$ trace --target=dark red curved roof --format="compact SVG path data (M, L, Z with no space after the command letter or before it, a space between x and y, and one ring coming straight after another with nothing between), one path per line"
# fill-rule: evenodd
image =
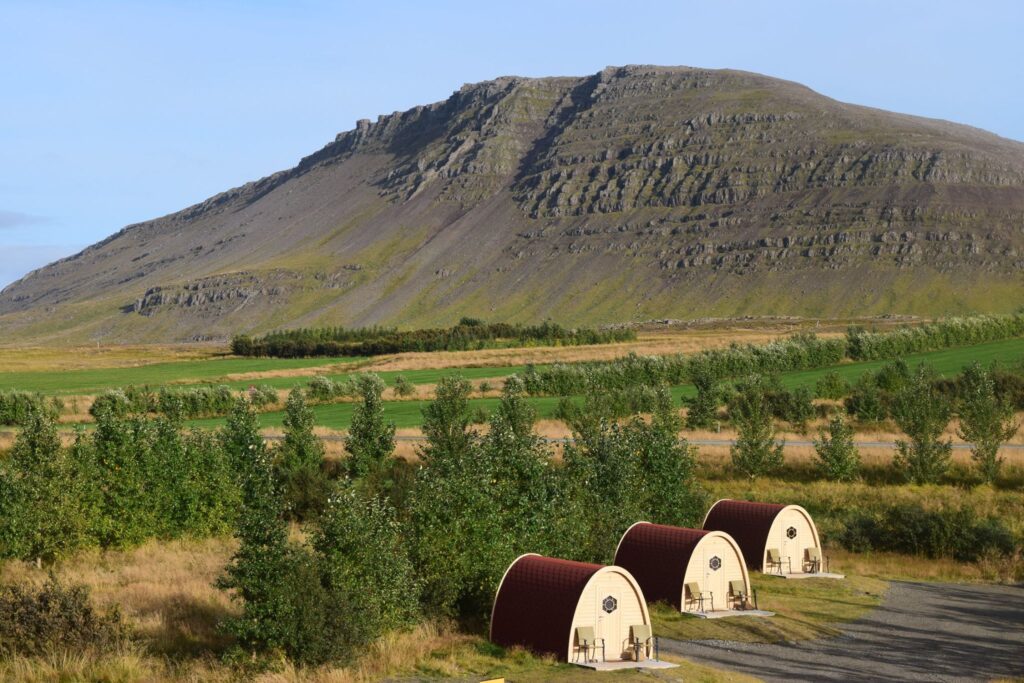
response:
M628 529L620 542L613 564L624 568L633 575L648 601L666 601L680 610L683 585L687 567L693 552L700 540L710 533L709 531L645 523L639 523Z
M761 570L763 566L764 556L768 535L775 518L787 505L734 500L720 500L713 506L706 517L703 528L708 531L722 531L732 536L740 548L749 568Z
M561 660L567 656L574 614L583 590L591 577L602 569L601 565L530 555L518 559L508 570L496 596L491 623L491 641L504 647L519 646L541 653L553 653Z

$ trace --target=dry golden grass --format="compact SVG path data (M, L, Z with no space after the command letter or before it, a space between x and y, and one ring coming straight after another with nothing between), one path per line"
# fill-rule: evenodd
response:
M360 368L365 371L401 371L463 367L480 367L612 360L630 353L646 355L661 355L679 353L691 353L705 349L725 347L732 343L763 344L793 331L787 327L771 327L765 328L749 328L739 327L708 330L675 330L644 332L634 341L613 344L495 349L406 353L379 357ZM838 336L839 332L826 332L822 336Z
M102 609L118 605L125 619L150 649L159 653L196 654L223 649L227 642L216 630L217 622L235 610L225 593L214 588L213 583L229 559L235 543L229 539L208 539L200 541L149 542L139 548L128 551L85 552L54 567L58 577L70 583L83 583L90 586L93 599ZM0 571L0 580L42 584L48 571L23 562L6 562Z
M125 368L170 361L204 360L227 353L225 344L199 344L110 345L106 346L50 347L0 346L0 372L33 371L60 371L99 368Z
M854 553L838 548L831 548L827 551L831 570L848 575L870 577L887 580L902 580L932 582L971 583L1015 583L1021 567L1022 557L984 557L976 563L959 562L949 558L927 558L880 552Z

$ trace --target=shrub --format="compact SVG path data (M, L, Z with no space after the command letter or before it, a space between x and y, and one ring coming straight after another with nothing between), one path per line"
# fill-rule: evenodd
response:
M107 650L126 640L127 631L117 610L105 614L99 613L90 605L88 588L83 585L64 586L52 573L47 582L39 588L11 585L0 588L0 656L36 656L49 654L56 650L75 652L88 648Z
M832 400L838 400L844 397L849 393L850 389L849 385L837 371L829 371L817 380L815 387L815 396L818 398Z
M913 374L910 368L904 360L899 359L883 365L874 376L874 382L878 388L890 394L896 393L913 380Z
M397 375L394 379L394 390L397 395L403 397L408 397L416 394L416 386L402 375Z
M961 374L961 394L958 404L960 419L959 436L972 444L972 458L979 473L986 482L993 483L998 476L1003 460L997 455L1001 445L1017 433L1019 426L1014 420L1014 411L1011 405L997 396L992 375L975 362Z
M736 441L730 449L732 461L735 468L752 479L776 471L783 463L783 451L784 445L775 443L775 429L773 424L771 407L761 379L755 376L737 385L735 395L729 406L729 414L736 426L738 434Z
M920 484L937 482L947 471L952 453L952 441L940 439L952 415L950 401L937 391L933 383L933 373L922 364L907 383L894 397L892 410L894 419L903 432L909 437L909 441L898 440L894 466L910 481Z
M315 375L309 382L306 388L306 392L309 398L318 401L328 401L348 393L348 387L343 383L336 382L328 377L321 375Z
M851 395L846 399L845 404L846 411L862 422L871 423L878 423L888 418L888 411L882 394L870 373L864 373L853 387Z
M874 550L925 556L931 558L949 557L961 561L975 561L988 553L1013 554L1018 544L1003 522L994 518L980 519L970 508L927 510L912 504L893 505L879 513L871 514L860 511L851 514L838 538L841 544L856 553Z
M819 438L813 442L818 459L818 467L822 474L827 478L834 481L851 481L857 478L861 464L860 455L853 441L854 430L847 425L841 416L836 416L830 420L827 434L825 430L819 430Z
M268 385L257 385L249 388L248 394L250 402L256 407L263 407L276 404L278 400L277 390Z
M349 476L354 478L379 475L387 464L395 447L394 439L395 431L394 424L385 420L382 396L385 384L376 375L366 374L358 376L355 382L361 401L355 408L345 443L345 447L349 454L347 468Z
M805 433L807 429L807 424L814 416L814 407L811 391L805 387L799 387L791 391L782 390L771 394L769 398L772 405L772 411L773 415L788 422L800 433Z

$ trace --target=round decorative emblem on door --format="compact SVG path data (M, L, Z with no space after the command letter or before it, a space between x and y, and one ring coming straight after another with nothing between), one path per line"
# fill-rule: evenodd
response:
M722 561L720 557L714 555L709 562L709 566L711 570L716 571L720 569L722 565Z
M617 600L614 596L609 596L604 598L602 602L602 608L606 613L610 613L614 612L617 608Z
M793 539L796 538L797 534L797 530L796 528L791 526L787 529L786 534L789 539Z

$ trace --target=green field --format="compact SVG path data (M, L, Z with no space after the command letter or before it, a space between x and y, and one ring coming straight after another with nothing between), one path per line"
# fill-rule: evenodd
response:
M174 383L193 382L209 382L233 374L308 368L350 363L365 359L342 358L267 359L262 358L230 358L166 362L126 368L102 368L54 372L40 371L10 372L0 373L0 391L13 390L36 392L52 395L82 394L91 395L109 389L133 385L140 386L144 385L157 386ZM250 385L252 380L233 383L243 387ZM296 382L304 378L285 378ZM267 380L258 383L271 383Z
M1008 364L1024 359L1024 339L1013 339L966 347L909 355L904 358L911 366L924 362L931 364L940 374L955 374L965 366L976 361L987 365L993 362ZM804 386L811 388L826 372L835 371L851 384L864 372L878 370L890 361L871 361L856 363L847 363L820 369L785 373L781 375L782 384L788 388ZM433 383L445 375L460 374L468 379L476 379L506 376L522 369L521 367L474 368L414 371L380 374L387 380L392 380L394 376L400 374L416 383ZM418 427L422 422L422 409L428 401L413 400L409 401L390 401L385 403L385 415L400 428ZM315 406L318 424L334 429L347 429L355 403L341 403ZM556 397L528 398L541 418L552 417L560 399ZM281 427L284 415L282 411L261 413L260 420L263 427ZM497 403L497 398L481 398L470 400L472 410L492 411ZM672 394L675 400L694 395L692 385L672 387ZM214 427L224 423L223 417L191 421L193 426ZM293 382L289 386L306 382L309 378L283 378ZM344 379L348 375L336 375L336 379Z

